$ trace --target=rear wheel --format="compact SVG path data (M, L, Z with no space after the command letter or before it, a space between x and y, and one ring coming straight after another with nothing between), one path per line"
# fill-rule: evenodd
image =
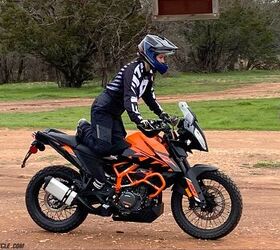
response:
M81 179L78 173L72 169L64 166L52 166L43 169L36 174L31 180L27 188L26 193L26 203L27 209L31 217L39 226L48 231L55 232L68 232L74 229L80 225L86 218L88 214L85 208L80 205L75 205L69 206L61 202L56 198L44 190L43 188L45 181L45 177L50 176L54 177L64 184L69 187L73 184L73 179Z
M193 200L184 195L174 191L172 195L171 202L172 212L175 219L179 226L187 233L195 238L206 239L217 239L223 237L231 232L237 225L240 219L242 212L242 200L240 192L237 187L229 177L218 171L209 171L201 174L197 178L206 199L207 204L206 208L202 208Z

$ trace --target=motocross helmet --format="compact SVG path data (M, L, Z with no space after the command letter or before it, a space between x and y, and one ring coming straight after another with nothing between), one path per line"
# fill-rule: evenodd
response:
M163 37L148 34L145 37L139 44L138 47L140 56L141 54L151 66L152 68L162 74L164 74L168 69L168 65L165 63L160 63L155 57L159 54L163 54L170 55L174 54L178 47L176 46L171 42L167 39Z

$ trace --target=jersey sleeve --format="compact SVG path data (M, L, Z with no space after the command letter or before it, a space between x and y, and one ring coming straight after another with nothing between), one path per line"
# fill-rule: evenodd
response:
M126 71L124 77L124 107L126 110L131 120L137 124L141 122L143 119L140 114L138 106L138 97L139 91L138 87L140 83L141 73L141 65L137 65L135 68L131 68Z
M147 104L151 111L152 111L157 115L159 116L163 111L163 110L160 105L157 101L155 95L154 90L152 86L152 82L150 82L147 87L144 94L143 93L142 98L146 104Z

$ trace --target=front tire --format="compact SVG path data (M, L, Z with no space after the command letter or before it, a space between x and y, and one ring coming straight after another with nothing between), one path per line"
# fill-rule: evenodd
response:
M85 208L80 205L75 205L69 206L61 202L53 196L45 191L43 188L45 181L45 177L50 176L58 179L62 182L69 187L73 184L73 179L80 179L79 174L71 168L63 166L51 166L43 169L36 174L30 181L26 191L26 205L28 212L35 223L44 229L51 232L60 232L58 233L68 232L74 229L80 225L86 218L88 214Z
M225 236L231 232L237 225L240 219L242 212L242 200L240 192L237 187L229 177L219 171L211 171L200 174L197 178L207 202L207 207L204 209L200 208L193 200L178 192L174 191L171 198L171 206L173 215L178 225L188 234L196 238L214 240Z

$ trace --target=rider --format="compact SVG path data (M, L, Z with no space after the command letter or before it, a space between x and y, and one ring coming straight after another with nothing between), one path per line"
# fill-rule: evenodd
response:
M154 75L157 71L163 75L168 69L166 62L166 56L173 54L178 49L175 45L167 39L163 37L154 35L146 35L138 46L138 59L127 64L117 73L111 82L107 84L106 88L95 100L92 105L91 112L91 125L82 118L78 124L78 133L84 144L91 148L95 155L96 160L92 169L94 177L93 188L97 196L106 196L111 193L112 187L105 185L106 179L103 167L103 162L102 158L111 155L120 155L129 145L124 141L126 134L122 120L121 115L126 110L131 120L138 125L141 124L144 128L149 126L149 121L143 119L138 109L137 101L141 97L151 110L162 119L170 117L163 110L156 100L153 87Z

